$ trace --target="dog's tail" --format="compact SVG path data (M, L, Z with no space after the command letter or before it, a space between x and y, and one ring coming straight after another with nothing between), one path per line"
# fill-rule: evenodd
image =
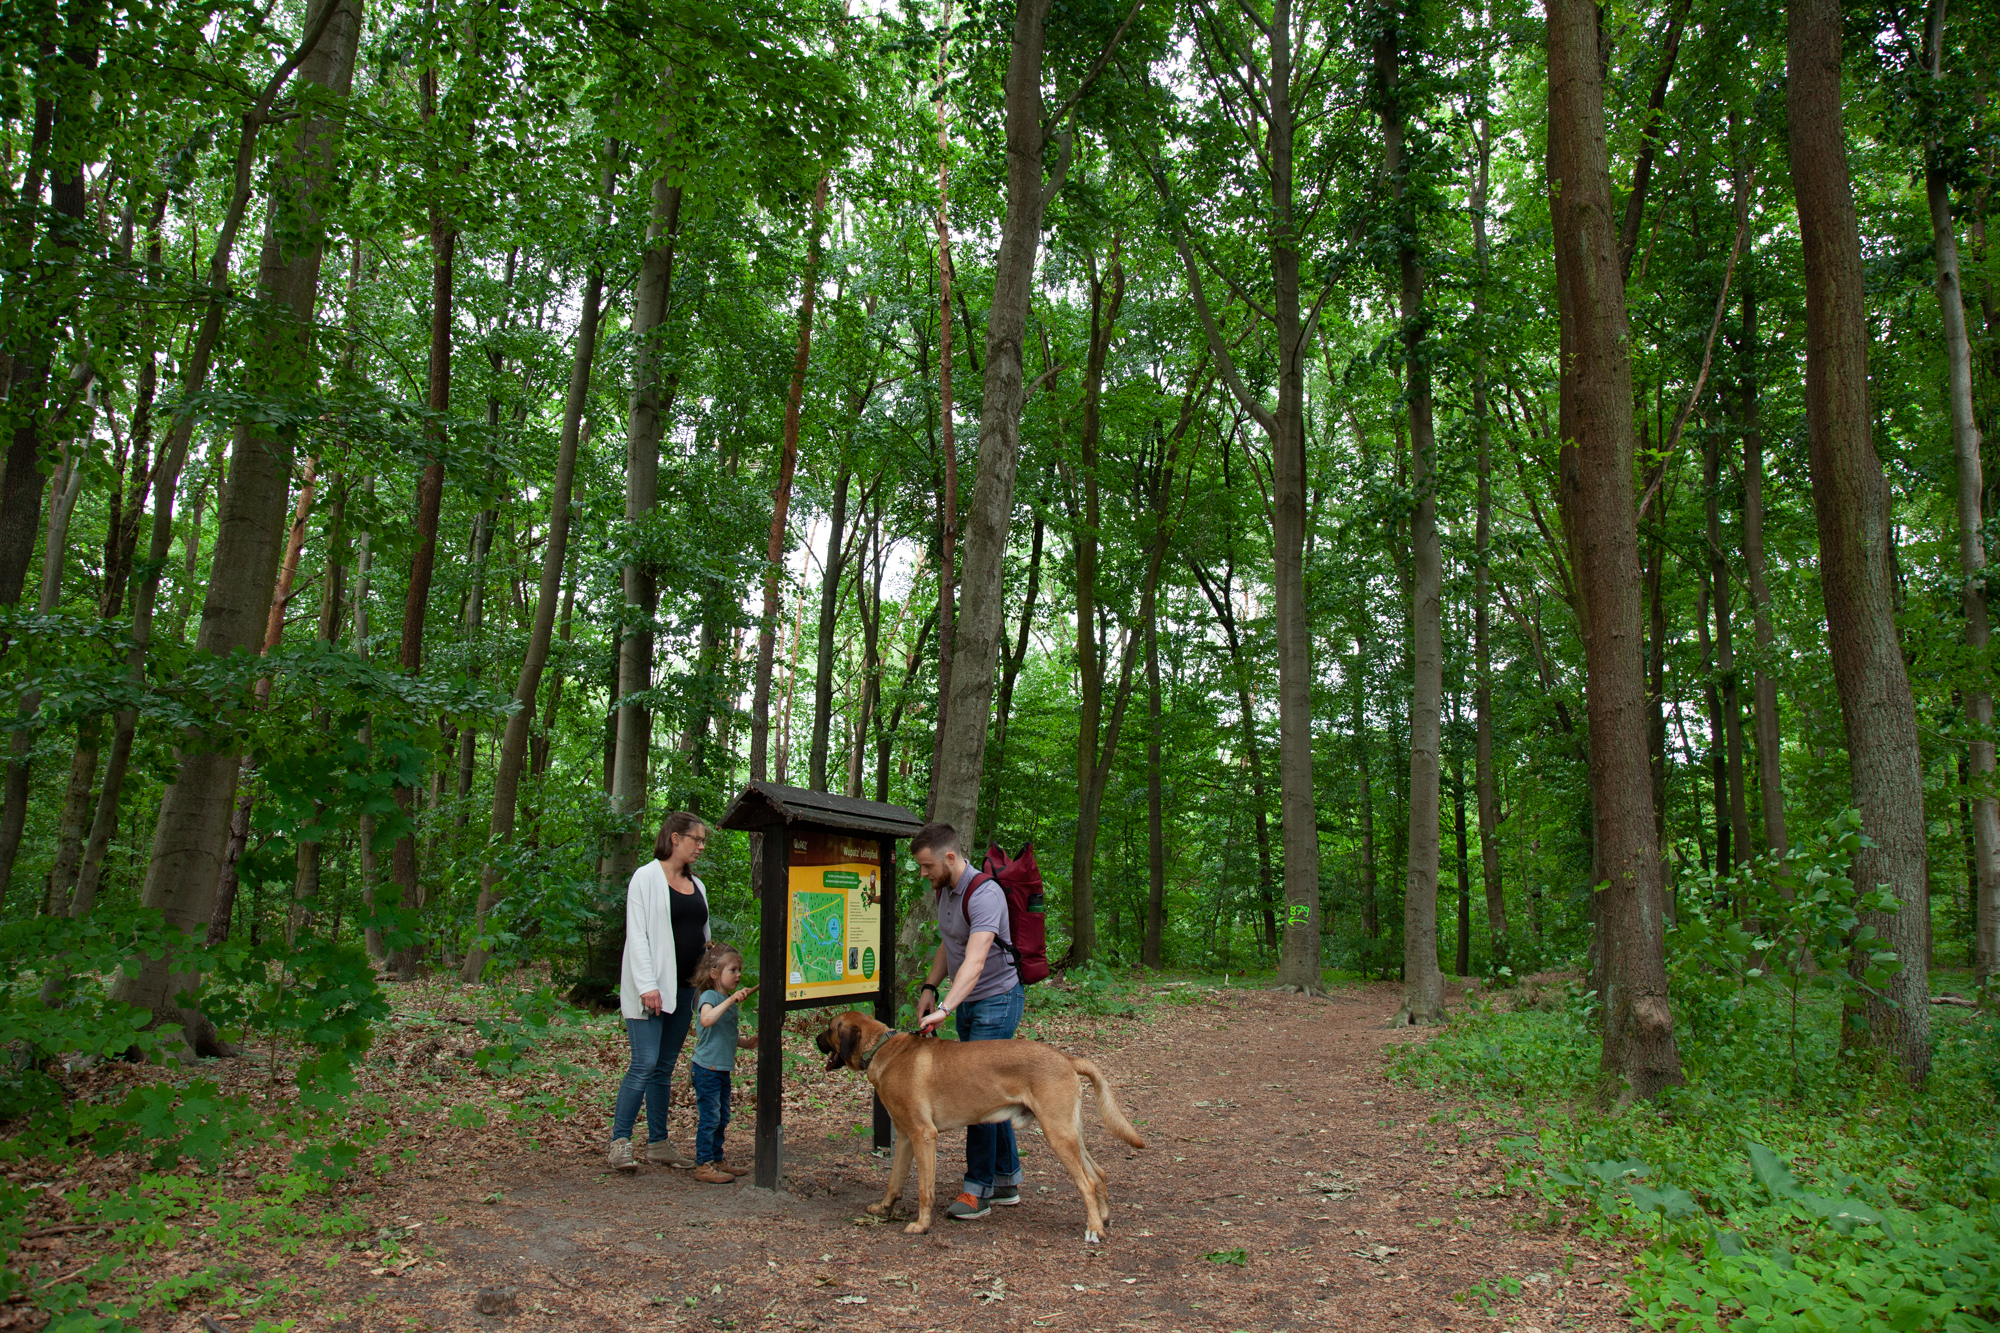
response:
M1133 1147L1142 1148L1146 1146L1145 1142L1122 1113L1115 1098L1111 1084L1101 1070L1091 1060L1070 1056L1075 1072L1092 1083L1097 1097L1102 1122L1113 1134Z

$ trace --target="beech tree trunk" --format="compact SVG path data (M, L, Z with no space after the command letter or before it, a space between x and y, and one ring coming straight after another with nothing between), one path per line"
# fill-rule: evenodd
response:
M1474 594L1475 714L1475 789L1482 872L1492 962L1496 969L1509 963L1507 912L1500 863L1498 829L1499 820L1493 759L1492 676L1490 631L1491 489L1490 433L1486 351L1482 348L1475 353L1472 393L1476 480ZM1477 167L1471 202L1478 279L1473 294L1474 325L1483 327L1485 283L1488 275L1489 251L1486 222L1491 150L1491 123L1483 108L1476 127Z
M621 590L628 616L638 617L621 625L613 668L616 698L612 724L609 793L610 813L622 823L611 844L605 867L606 919L611 926L600 941L590 969L593 978L616 978L616 955L609 950L614 941L623 949L622 912L615 910L626 884L651 845L647 830L641 827L647 806L652 709L624 701L651 689L658 590L652 566L631 556L622 565ZM649 225L634 293L629 330L634 349L627 421L625 519L627 526L643 523L656 508L659 453L669 403L663 344L680 221L682 189L664 172L651 184Z
M1088 965L1096 950L1096 928L1093 871L1102 788L1093 779L1100 771L1108 776L1109 766L1100 759L1105 665L1100 659L1100 617L1097 599L1097 569L1101 520L1099 470L1102 381L1110 344L1115 336L1124 293L1125 277L1118 239L1113 239L1107 272L1099 273L1095 254L1085 252L1089 275L1090 325L1083 388L1078 470L1082 493L1082 511L1071 541L1075 558L1075 637L1078 683L1078 737L1076 757L1079 792L1083 794L1073 846L1071 885L1071 963L1078 966Z
M1805 390L1811 477L1830 650L1850 762L1851 797L1872 844L1857 850L1850 873L1858 886L1888 885L1902 905L1896 912L1863 915L1903 964L1887 987L1889 1003L1867 1003L1867 1034L1915 1085L1923 1083L1930 1069L1928 966L1929 914L1921 755L1913 701L1894 618L1888 485L1871 437L1864 275L1841 109L1842 12L1838 0L1788 0L1787 105L1790 129L1790 161L1803 254L1807 320ZM1843 1025L1843 1042L1858 1039L1853 1025Z
M583 414L588 399L602 299L603 266L593 263L586 276L550 504L550 525L543 557L534 620L513 695L518 708L507 720L496 771L488 857L483 869L471 945L460 967L460 980L469 984L478 980L490 955L487 933L488 918L499 897L505 869L495 856L512 844L517 814L520 780L527 754L539 685L549 657L568 548L571 503ZM607 168L603 192L609 197L613 177Z
M1974 411L1972 361L1948 179L1934 142L1927 145L1925 185L1934 243L1935 280L1947 361L1950 416L1957 485L1957 511L1967 646L1976 659L1983 659L1990 643L1990 623L1985 591L1982 443ZM1973 689L1965 694L1966 717L1974 735L1969 744L1969 780L1975 793L1970 801L1976 888L1973 959L1974 977L1983 982L2000 968L2000 804L1993 793L1996 745L1990 738L1994 709L1990 690ZM1934 80L1941 77L1946 0L1930 0L1924 36L1923 63Z
M1243 381L1209 303L1185 234L1174 237L1212 356L1236 401L1265 431L1272 458L1273 596L1279 684L1281 835L1284 856L1285 916L1277 979L1279 988L1306 993L1323 993L1320 929L1319 845L1312 773L1310 626L1305 607L1304 552L1307 525L1304 356L1313 331L1302 307L1294 171L1296 117L1291 100L1295 74L1293 0L1273 0L1269 21L1256 20L1266 38L1265 59L1255 78L1268 93L1259 103L1266 147L1263 162L1269 193L1267 253L1271 267L1270 323L1275 342L1275 406L1268 406ZM1163 197L1168 193L1164 177L1155 176Z
M1197 565L1193 571L1224 633L1236 695L1243 753L1249 774L1258 865L1261 920L1260 945L1274 951L1280 944L1276 915L1275 888L1268 814L1268 797L1251 695L1252 665L1231 600L1235 566L1226 562L1219 584L1211 581ZM1234 525L1227 530L1233 555Z
M1563 334L1561 436L1572 457L1561 478L1577 556L1574 567L1584 630L1591 800L1596 849L1593 889L1603 961L1602 1068L1619 1101L1651 1099L1682 1078L1666 987L1659 855L1654 833L1647 757L1633 451L1630 339L1611 204L1597 7L1583 0L1548 0L1547 17L1549 76L1549 166L1557 294Z
M427 433L433 451L419 479L416 492L415 543L404 605L398 658L401 670L413 675L421 672L429 598L434 575L438 529L445 475L445 426L451 399L454 267L457 230L444 213L441 201L433 199L430 208L430 238L433 263L427 406L433 415ZM397 837L392 850L391 877L398 888L401 907L414 913L425 906L414 830ZM419 937L391 953L387 974L397 981L415 981L421 967L426 943ZM436 69L426 67L421 76L426 121L435 118ZM397 786L394 797L406 816L414 817L416 793L412 787Z
M994 264L993 298L988 315L977 468L971 505L965 516L963 558L951 651L951 686L938 755L931 815L964 830L974 828L985 758L999 640L1005 609L1003 579L1020 446L1020 417L1025 398L1023 346L1043 213L1052 190L1043 180L1044 123L1041 80L1046 26L1052 0L1017 0L1010 57L1003 83L1007 173L1006 202Z
M267 385L275 397L309 390L313 363L309 345L323 244L319 208L338 157L342 123L324 113L306 121L274 170L273 216L265 236L257 286L264 303L243 346L250 350L247 383ZM234 431L230 470L196 651L218 657L254 646L266 624L287 518L292 452L291 438L246 419ZM191 934L208 925L237 781L234 753L181 750L175 780L162 797L141 903L162 913L169 924ZM299 78L344 99L350 91L362 14L360 0L317 0L306 22L320 33L297 69ZM126 971L113 988L116 999L151 1011L159 1022L184 1021L176 997L197 979L170 971L168 958L155 956ZM163 507L156 512L156 526L168 521Z
M1750 861L1752 854L1746 803L1744 753L1739 686L1733 647L1730 577L1720 520L1721 442L1716 439L1704 451L1712 461L1707 514L1709 574L1715 624L1717 688L1723 729L1725 793L1734 854L1738 864Z
M1404 924L1404 997L1391 1025L1428 1025L1445 1021L1444 978L1438 962L1437 914L1441 833L1442 593L1443 565L1436 521L1437 456L1424 309L1424 276L1418 257L1415 213L1405 176L1404 142L1407 118L1399 76L1401 31L1393 26L1376 36L1374 57L1375 93L1384 137L1384 172L1396 210L1401 330L1412 463L1411 553L1412 557L1412 690L1410 716L1410 789Z
M1038 503L1034 508L1030 556L1018 630L1011 651L1003 641L1001 648L1005 657L995 709L990 793L984 793L982 799L988 811L978 843L980 847L999 840L999 826L1005 783L1007 743L1014 689L1027 650L1039 588L1040 567L1043 555L1046 521L1042 507Z
M1148 790L1148 893L1141 961L1144 966L1156 969L1163 967L1163 939L1166 858L1163 819L1162 746L1162 716L1158 653L1158 607L1146 627L1146 662L1148 701L1148 735L1147 758Z
M848 496L853 473L844 454L840 461L825 555L822 562L821 595L817 630L814 687L814 707L808 769L810 788L828 792L828 775L839 594L849 552L846 530Z
M1758 761L1760 804L1766 850L1782 856L1788 847L1782 780L1782 755L1776 681L1766 664L1775 650L1763 537L1763 469L1755 287L1753 277L1746 272L1742 297L1742 343L1739 353L1743 464L1743 550L1759 664L1753 675L1754 732Z
M752 737L750 760L751 776L759 781L769 779L770 705L780 601L780 582L793 480L797 461L800 409L810 357L813 314L817 293L821 250L820 228L831 177L822 173L812 206L810 247L802 287L795 356L783 426L782 446L772 492L773 514L769 533L751 713ZM753 858L753 866L761 866L762 858Z

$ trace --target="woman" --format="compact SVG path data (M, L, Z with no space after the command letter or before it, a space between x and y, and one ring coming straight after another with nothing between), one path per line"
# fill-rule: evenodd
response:
M671 1076L686 1039L694 1006L693 975L709 936L709 914L705 886L689 869L706 845L707 829L695 815L676 811L664 821L649 861L636 870L628 886L626 936L621 971L620 1006L631 1045L631 1063L618 1091L607 1163L612 1169L629 1172L638 1170L630 1141L641 1100L646 1104L649 1129L646 1160L686 1170L695 1164L673 1152L667 1138Z

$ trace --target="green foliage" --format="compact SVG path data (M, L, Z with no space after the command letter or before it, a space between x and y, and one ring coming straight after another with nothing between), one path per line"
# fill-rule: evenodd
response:
M1517 1165L1507 1174L1510 1188L1540 1200L1550 1225L1568 1221L1595 1235L1631 1237L1641 1249L1631 1282L1634 1315L1649 1328L1719 1330L1733 1325L1800 1329L1975 1330L2000 1326L2000 1122L1989 1083L2000 1041L1993 1019L1979 1016L1941 1030L1932 1082L1921 1094L1838 1056L1839 994L1815 991L1801 998L1795 1021L1788 990L1745 987L1730 1024L1680 1029L1690 1081L1652 1106L1606 1116L1587 1109L1598 1044L1580 996L1559 1012L1479 1010L1420 1047L1404 1047L1391 1061L1400 1076L1499 1104L1494 1115L1522 1118L1524 1132L1500 1141ZM1797 1021L1797 1054L1785 1039Z
M1794 1084L1804 1077L1797 1061L1802 1000L1809 990L1833 994L1852 1023L1862 1023L1857 1002L1864 996L1887 1002L1882 989L1903 964L1892 951L1873 947L1880 935L1860 914L1893 912L1899 904L1886 888L1858 891L1847 871L1855 852L1868 844L1858 811L1843 810L1810 836L1797 840L1783 857L1762 856L1730 876L1697 875L1681 893L1680 909L1668 934L1670 989L1696 1050L1747 1023L1753 1031L1765 1010L1750 1003L1752 989L1775 989L1784 1000L1786 1049L1792 1054ZM1849 965L1857 957L1863 963L1858 976Z

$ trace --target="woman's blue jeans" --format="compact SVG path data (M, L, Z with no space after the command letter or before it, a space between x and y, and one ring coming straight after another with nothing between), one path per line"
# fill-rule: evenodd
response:
M1012 1122L968 1126L967 1135L967 1165L963 1191L983 1199L992 1196L996 1186L1018 1186L1022 1176ZM961 1002L954 1015L960 1040L966 1041L1012 1039L1024 1012L1025 990L1019 982L1010 991L982 1000Z
M689 1030L696 993L689 986L678 986L673 1012L624 1020L631 1045L631 1064L619 1087L615 1105L612 1139L631 1138L641 1101L646 1105L649 1143L661 1143L667 1139L671 1078Z

